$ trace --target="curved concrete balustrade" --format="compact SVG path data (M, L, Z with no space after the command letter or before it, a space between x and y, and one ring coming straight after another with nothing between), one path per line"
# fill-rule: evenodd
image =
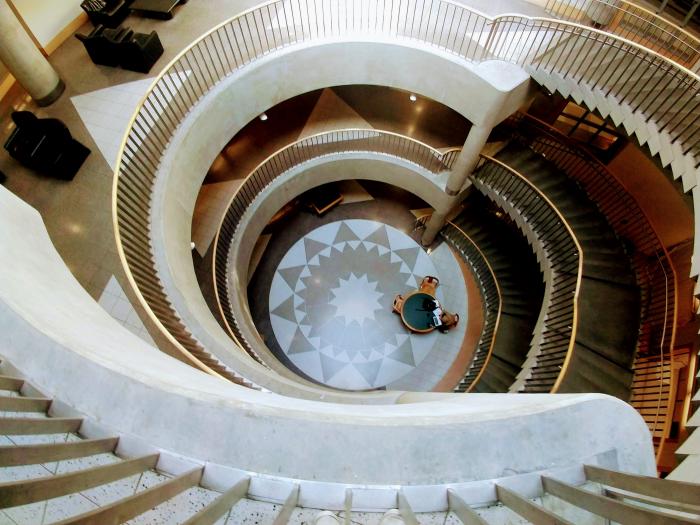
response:
M696 151L700 145L696 130L684 115L678 120L669 107L698 107L694 97L700 79L693 73L635 43L580 25L510 14L493 18L448 2L423 5L418 22L403 20L403 28L394 17L402 18L402 3L388 11L377 9L356 20L354 6L350 17L323 4L312 11L302 13L273 3L250 11L231 21L232 27L253 16L258 42L249 50L245 34L246 50L238 49L239 56L223 55L229 66L220 61L221 69L197 71L204 83L195 93L187 93L191 100L177 99L187 108L215 84L225 84L243 70L248 70L273 57L315 45L331 45L328 40L337 37L353 38L358 34L373 40L395 39L410 47L420 47L426 42L428 52L475 60L494 57L521 64L538 77L551 75L575 91L577 83L588 84L594 97L618 108L618 119L632 122L645 136L652 135L652 154L660 153L664 165L671 164L674 175L688 180L688 189L694 188L696 175L693 156L685 153ZM144 111L135 117L135 124L142 124L150 120L150 110L168 98L169 84L161 78L155 85ZM651 81L674 92L673 98L664 97L660 105L648 97L648 84L643 75L647 68L659 70L660 79ZM159 156L160 148L157 143L167 144L170 140L174 122L179 123L178 109L168 115L168 120L149 150ZM143 127L136 126L126 142L139 150ZM602 53L608 63L621 60L626 66L618 68L603 67L595 60L588 62L591 57L599 57ZM290 14L293 26L276 26L273 18ZM171 65L172 71L183 74L183 64L178 57ZM223 24L208 35L217 54L220 49L211 36L228 26ZM460 13L459 22L446 24L449 12ZM587 66L573 68L568 58L573 55ZM274 22L261 32L255 18ZM311 70L329 68L327 63L315 62ZM611 70L615 72L615 83L608 85ZM339 57L352 61L354 51ZM391 77L402 77L403 71L393 70ZM467 14L468 23L462 25L462 14ZM551 79L542 83L553 90ZM629 67L632 61L639 61L638 67ZM326 15L330 15L330 22L326 28ZM337 24L344 19L344 29ZM601 86L605 87L605 95L600 92ZM465 37L469 45L464 51ZM443 25L438 23L442 13ZM639 70L643 77L635 76ZM694 263L693 274L697 273Z
M340 509L345 486L372 485L395 494L398 484L417 493L422 511L444 508L445 483L455 484L473 503L493 499L493 478L527 477L526 473L563 472L591 461L621 470L651 475L655 469L651 441L642 418L627 404L603 395L515 395L393 394L398 405L370 406L314 402L250 390L200 372L146 344L112 319L76 282L56 252L37 212L0 187L0 263L5 270L0 275L0 352L48 395L55 396L109 432L117 432L174 454L204 462L222 477L235 478L242 470L254 473L256 495L274 500L284 482L301 479L301 505ZM443 495L436 499L436 485ZM60 404L53 414L62 414Z
M201 294L192 265L190 242L191 221L197 195L208 169L225 144L245 125L265 110L282 101L306 92L336 85L367 84L399 87L433 99L453 108L476 125L491 126L510 115L529 98L529 78L519 67L503 62L485 62L475 66L433 48L384 42L336 42L287 48L266 56L235 72L209 92L184 119L164 154L154 189L151 238L158 274L173 306L192 334L210 352L225 364L254 383L279 393L304 397L357 401L361 396L340 394L304 381L280 364L266 359L274 368L273 373L255 362L234 344L213 317ZM441 204L447 196L432 190L432 197L418 187L426 182L401 180L401 186L411 188L415 185L417 195L425 194L430 204ZM306 71L306 75L290 75L288 71ZM380 394L371 394L366 402L372 402Z

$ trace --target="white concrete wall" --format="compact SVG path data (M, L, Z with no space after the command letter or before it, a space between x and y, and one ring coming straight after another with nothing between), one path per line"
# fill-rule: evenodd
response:
M81 0L10 0L37 40L44 48L78 17L84 13L80 7Z
M514 112L529 97L529 77L516 65L498 62L486 62L476 65L463 61L436 48L392 43L363 41L307 44L287 48L263 57L233 74L213 89L193 110L181 125L164 156L154 190L152 243L159 275L176 310L196 338L219 359L256 383L277 392L304 397L329 398L329 391L302 381L280 364L273 364L276 374L270 373L237 348L213 317L201 294L193 268L190 250L191 221L198 191L209 167L226 143L244 126L259 114L282 101L306 92L330 86L353 84L382 85L404 89L438 101L454 109L475 124L490 126ZM301 383L301 388L293 388L294 378ZM335 399L343 399L346 395L337 393Z
M250 390L204 374L158 351L116 323L78 284L55 251L38 213L0 186L0 315L0 352L48 395L56 397L110 430L137 437L157 447L195 459L275 477L299 479L318 487L318 483L437 485L462 482L476 483L483 494L493 494L493 486L482 481L549 469L567 468L597 458L607 458L602 464L627 471L653 475L655 467L651 440L645 423L632 407L616 399L601 395L524 395L406 394L397 405L370 406L314 402Z

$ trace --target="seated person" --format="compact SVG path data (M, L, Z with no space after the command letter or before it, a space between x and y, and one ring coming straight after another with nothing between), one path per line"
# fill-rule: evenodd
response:
M425 297L427 298L424 298L421 306L422 306L421 310L429 312L432 312L441 308L439 302L435 299Z
M438 330L443 333L447 333L450 329L458 324L459 318L459 314L453 314L449 312L443 310L440 319L442 324L437 327Z

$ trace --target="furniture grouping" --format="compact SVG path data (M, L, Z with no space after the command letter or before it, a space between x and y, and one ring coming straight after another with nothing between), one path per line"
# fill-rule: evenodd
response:
M400 314L403 323L410 331L418 333L426 333L437 329L444 334L459 323L459 316L444 309L436 297L437 288L439 284L439 278L432 276L425 276L422 281L419 288L405 295L399 294L395 297L392 308L394 313Z
M89 56L95 64L121 68L142 73L148 73L164 51L157 33L153 31L148 34L135 32L128 28L120 28L110 29L98 24L88 35L76 34L76 38L82 41Z
M111 28L117 28L126 18L130 14L135 14L151 18L162 19L166 20L173 18L176 6L186 3L188 0L84 0L81 4L81 8L86 12L90 20L95 26L100 25Z
M140 33L121 25L130 14L137 14L151 18L164 19L174 18L174 8L188 0L85 0L80 4L95 27L89 34L76 34L76 38L82 41L89 56L95 64L120 68L147 74L164 52L162 44L156 30L149 33Z

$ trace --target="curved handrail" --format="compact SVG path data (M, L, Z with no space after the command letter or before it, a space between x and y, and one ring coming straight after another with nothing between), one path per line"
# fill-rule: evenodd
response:
M660 433L668 435L671 419L663 416L672 410L674 400L669 398L663 408L660 404L664 394L669 388L662 375L654 380L646 379L650 359L659 356L658 367L670 370L672 353L675 346L678 310L678 276L667 249L661 240L656 229L646 213L630 193L624 183L611 174L604 164L581 148L579 144L545 122L526 114L519 114L512 118L515 127L514 138L534 151L541 154L582 185L619 236L629 239L636 248L629 256L644 298L648 297L646 311L641 324L636 358L633 367L634 377L632 383L643 382L646 388L650 388L649 382L654 383L658 391L656 410L652 416L645 409L643 416L653 435ZM647 410L649 401L642 396L643 401L638 401L633 393L630 403L640 410L642 403ZM660 324L661 334L658 346L652 347L653 333Z
M357 152L378 153L402 159L435 174L450 168L456 157L454 147L442 152L418 140L393 132L374 129L349 128L323 132L299 139L277 150L258 165L246 178L231 197L218 227L213 246L212 274L216 301L227 331L234 340L261 364L266 364L241 331L230 301L229 276L233 270L228 267L230 248L240 220L257 195L276 179L290 170L320 157L342 153Z
M661 54L687 67L693 67L700 57L700 39L672 21L640 5L624 0L580 0L572 2L564 0L548 0L544 10L560 19L580 23L590 22L598 27L604 26L605 30L636 42Z
M475 353L462 381L465 381L470 374L474 371L474 368L478 366L476 373L472 379L465 383L466 388L462 389L462 382L459 383L460 391L470 392L475 388L486 369L491 359L500 323L502 308L502 296L500 286L493 270L486 256L478 246L465 231L452 221L447 221L450 227L454 228L462 237L468 241L482 260L488 271L494 287L497 299L496 313L492 321L490 318L488 323L485 321L482 331L482 335L490 332L491 336L486 345L482 346L483 342L480 340ZM481 284L484 297L484 308L486 312L490 311L487 299L487 292L485 284ZM447 239L451 240L443 229L442 236ZM470 263L471 268L475 268L474 264ZM479 276L479 281L481 281L481 276ZM454 240L451 244L455 244ZM462 250L455 245L455 247Z
M549 362L547 366L560 366L560 370L555 381L553 381L550 389L550 393L556 393L566 375L573 355L578 323L578 303L581 287L583 271L584 252L572 228L564 217L551 200L525 177L517 171L496 159L482 154L479 167L492 165L502 172L506 172L509 177L514 177L524 184L528 191L537 196L555 216L559 224L563 225L575 250L576 260L575 266L576 270L575 283L571 297L572 307L570 316L563 320L558 319L557 324L564 324L570 326L568 336L564 336L568 341L564 358L560 361L562 365L557 365L555 361ZM471 178L488 176L477 170ZM535 364L528 369L532 370L537 366L536 362L539 355L539 351L535 357ZM545 325L543 332L549 330ZM528 391L526 386L522 391ZM559 333L559 329L554 329Z
M556 73L605 91L656 122L660 131L665 131L673 142L680 141L684 152L700 152L700 131L692 114L700 105L695 96L700 90L700 77L666 57L630 40L575 23L518 15L488 16L449 0L397 0L387 5L364 0L325 0L290 2L271 0L222 22L179 53L156 78L138 104L120 147L113 188L113 218L118 254L137 297L153 321L186 358L204 370L220 365L187 330L163 289L150 245L150 222L152 190L162 156L180 123L192 108L216 85L233 72L274 51L304 42L321 42L330 39L357 39L375 35L380 39L428 46L472 62L490 59L501 59L548 73ZM577 46L585 46L584 67L574 66L567 60ZM597 58L627 61L627 66L618 68L598 67ZM640 81L634 77L640 68L660 76ZM659 103L652 90L674 91Z

